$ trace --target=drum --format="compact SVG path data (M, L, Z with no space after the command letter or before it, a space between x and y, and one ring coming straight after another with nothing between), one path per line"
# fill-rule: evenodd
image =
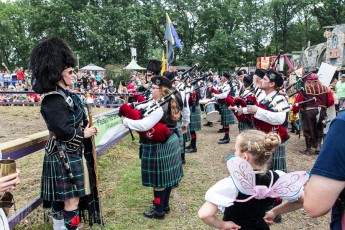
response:
M206 120L210 122L216 122L220 120L220 115L218 111L216 109L216 102L213 101L208 103L205 106Z

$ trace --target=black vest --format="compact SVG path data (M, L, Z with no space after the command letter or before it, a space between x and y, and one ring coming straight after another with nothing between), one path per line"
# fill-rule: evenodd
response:
M235 200L234 205L229 207L225 208L224 216L223 217L223 221L232 221L237 224L241 226L241 230L267 230L269 229L268 225L264 222L263 218L265 215L265 213L273 203L275 199L273 198L267 198L260 200L254 198L244 203L236 202ZM271 174L268 170L265 175L260 174L256 174L256 185L264 185L269 186L271 182ZM236 199L243 200L250 196L239 193ZM273 180L273 184L278 180L279 176L277 173L273 172L274 179Z

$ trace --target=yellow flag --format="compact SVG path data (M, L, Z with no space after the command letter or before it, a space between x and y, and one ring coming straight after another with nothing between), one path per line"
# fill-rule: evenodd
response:
M161 75L163 75L163 74L166 70L166 62L164 54L164 51L162 54L162 62Z

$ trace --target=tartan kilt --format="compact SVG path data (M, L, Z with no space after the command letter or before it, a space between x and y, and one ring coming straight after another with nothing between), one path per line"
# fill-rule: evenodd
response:
M183 176L182 162L180 152L179 141L177 135L173 134L165 143L142 143L141 174L142 172L142 185L147 187L162 188L166 188L177 185L181 180Z
M41 181L41 193L40 195L43 200L52 201L62 201L76 197L80 197L85 196L84 177L83 162L82 157L77 154L66 154L72 173L74 182L78 190L73 189L73 185L68 176L64 166L58 156L58 153L49 155L45 154L43 162L43 167Z
M192 106L190 106L190 123L189 125L190 131L197 131L201 130L201 114L200 105L196 105L195 108L195 112L192 112Z
M275 170L280 170L284 172L287 172L286 163L286 150L285 152L286 142L282 143L274 150L272 157L272 169Z
M191 141L191 137L190 130L189 126L187 126L186 134L185 132L183 135L184 142L187 142Z
M246 122L239 121L238 124L239 133L243 132L243 131L251 129L255 129L255 127L253 123L252 122L249 126Z
M233 112L230 110L228 108L225 104L220 104L221 110L221 125L226 125L235 124L235 120Z
M180 151L181 155L183 153L185 153L184 142L184 137L182 133L182 122L180 121L178 122L177 123L178 136L179 142Z

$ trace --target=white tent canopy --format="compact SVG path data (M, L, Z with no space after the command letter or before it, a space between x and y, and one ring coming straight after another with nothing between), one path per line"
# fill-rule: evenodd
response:
M123 69L134 70L142 70L147 69L142 67L141 67L137 64L135 59L133 57L132 61Z
M97 66L93 64L90 64L82 68L81 69L81 70L94 71L105 71L105 69L101 67Z

